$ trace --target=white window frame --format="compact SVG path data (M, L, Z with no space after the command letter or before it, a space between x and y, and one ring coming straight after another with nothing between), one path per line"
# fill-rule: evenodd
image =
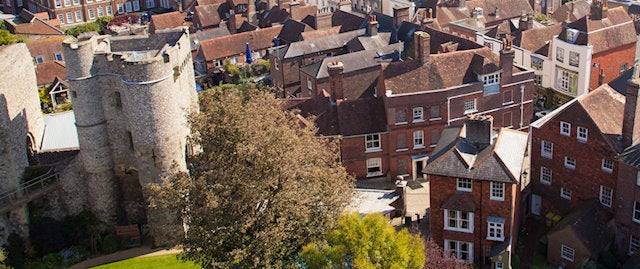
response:
M464 101L464 114L467 114L477 112L476 103L476 99L471 99L473 100L468 100Z
M636 177L636 186L640 186L640 171L638 171Z
M119 14L123 14L125 10L124 9L124 4L122 3L118 3L117 6L117 13Z
M125 3L125 9L126 13L130 13L133 12L132 2L128 1L126 2Z
M472 192L473 181L471 179L463 178L457 178L456 181L456 189L457 191Z
M614 168L614 164L612 160L608 160L603 158L602 161L602 167L601 167L603 171L608 173L612 173Z
M588 139L588 129L584 127L578 126L577 129L577 140L581 142L585 142L586 143Z
M367 177L372 177L379 176L383 175L382 170L382 159L380 158L371 158L366 160L367 170ZM368 171L372 168L377 168L376 171Z
M420 130L413 132L413 144L414 149L416 149L425 148L424 141L424 131Z
M550 185L552 184L552 171L550 168L543 166L541 166L540 179L541 184Z
M365 136L365 152L372 152L381 151L381 145L380 134L368 134L366 135Z
M455 259L467 263L472 263L473 261L473 243L469 242L456 241L452 240L446 240L445 238L445 251L450 254L455 256ZM467 245L467 251L463 252L467 254L467 259L463 259L457 258L461 256L460 254L463 253L462 246L463 244ZM456 246L453 248L451 248L451 243L452 243Z
M133 10L137 12L138 11L140 11L140 4L139 0L134 0L133 3Z
M78 10L76 11L75 12L75 20L76 22L80 22L83 21L82 11Z
M576 166L576 159L566 156L565 156L564 160L564 164L565 168L572 170L575 170Z
M500 84L500 74L501 73L498 72L479 76L480 80L483 82L484 88L484 95L490 95L499 93L500 91L499 82Z
M218 59L216 59L215 61L214 59L214 63L215 67L222 67L223 65L222 60Z
M488 222L487 225L488 230L487 235L487 240L499 241L503 241L504 239L504 223L496 222ZM495 236L498 235L500 236Z
M88 14L89 20L95 20L96 16L95 18L95 12L93 8L89 8L88 10Z
M104 16L104 12L103 7L100 6L96 8L98 18L99 17L100 17Z
M62 7L62 0L55 0L55 7Z
M566 136L570 136L571 128L571 124L567 122L561 121L560 122L560 134Z
M62 23L60 24L65 24L65 19L64 14L57 14L57 16L58 20Z
M551 159L553 158L553 142L542 140L541 147L541 156L546 158Z
M66 7L70 7L71 5L71 0L65 0L63 1L64 3L65 8Z
M610 207L612 206L613 196L613 189L610 188L606 186L601 185L600 188L600 193L599 198L600 202L603 206L611 208Z
M562 258L567 260L573 262L575 257L575 250L563 244L561 246L561 256Z
M496 262L495 265L495 269L504 269L503 264L502 262Z
M629 255L633 255L635 253L639 250L640 250L640 237L638 237L632 234L633 235L630 235L629 254Z
M557 66L557 73L556 88L569 94L574 95L577 93L579 74L576 72L566 69Z
M445 209L444 212L444 230L447 230L468 233L473 233L474 227L474 212L469 212L454 210ZM462 228L466 222L467 228ZM451 222L454 222L454 226L450 226ZM454 215L455 216L450 216L450 213Z
M504 201L505 197L505 183L501 182L497 182L491 181L490 188L490 198L491 200L500 201Z
M154 8L155 6L155 1L153 0L146 0L146 5L147 9Z
M113 15L112 7L113 6L109 5L107 6L106 7L106 14L109 16Z
M632 220L637 223L640 223L640 202L636 201L634 201L634 206L632 214Z
M63 58L61 53L57 52L55 54L54 52L54 57L56 61L63 61Z
M570 51L569 64L570 66L579 67L580 59L580 53L578 52Z
M556 60L560 62L564 62L564 49L560 47L556 47Z
M74 22L73 18L74 16L72 12L67 12L66 15L67 23L71 23L70 24Z
M73 0L73 5L80 5L80 1L78 0Z
M423 107L414 107L413 110L413 122L422 122L424 121L423 112Z
M541 59L537 57L533 56L531 56L531 68L535 70L543 70L543 65L544 61Z
M308 90L312 90L313 89L312 84L311 78L309 77L307 77L307 86Z
M571 200L572 191L563 187L561 187L560 194L561 197L568 200Z
M35 59L36 64L39 64L44 62L44 58L41 56L36 56Z

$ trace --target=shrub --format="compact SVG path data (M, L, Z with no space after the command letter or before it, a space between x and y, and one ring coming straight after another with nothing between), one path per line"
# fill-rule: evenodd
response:
M115 235L111 234L108 234L103 237L102 242L101 250L105 253L112 253L118 250L118 240Z
M66 29L65 32L66 35L71 35L77 38L80 34L84 33L93 32L100 32L101 30L101 25L95 22L88 22L90 23L86 23L70 28Z
M19 269L24 268L24 264L26 260L27 256L25 252L26 246L25 248L25 243L21 237L15 233L11 233L8 238L7 243L3 247L5 250L7 256L5 262L5 264L12 268Z
M68 111L73 109L73 104L71 103L63 103L65 104L61 104L58 106L58 110L63 111Z

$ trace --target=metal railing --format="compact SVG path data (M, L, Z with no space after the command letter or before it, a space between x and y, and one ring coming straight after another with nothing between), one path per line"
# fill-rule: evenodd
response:
M44 194L53 189L54 186L57 186L59 175L56 170L52 168L44 174L23 183L16 189L0 194L0 213L5 213L12 209Z

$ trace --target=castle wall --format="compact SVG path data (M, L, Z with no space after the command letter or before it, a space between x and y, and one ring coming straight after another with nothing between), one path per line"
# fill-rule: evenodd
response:
M0 192L13 190L18 187L24 170L29 164L28 155L30 150L37 151L41 142L44 129L43 117L41 112L34 66L27 47L24 43L0 47ZM24 237L28 235L28 208L24 206L15 209L0 218L0 244L4 243L11 232L16 232Z

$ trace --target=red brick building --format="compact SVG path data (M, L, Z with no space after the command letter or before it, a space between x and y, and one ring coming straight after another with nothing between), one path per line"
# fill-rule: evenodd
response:
M445 128L425 170L429 176L431 189L430 198L431 209L430 222L431 238L457 259L470 263L487 264L491 261L491 268L510 268L512 247L518 235L519 223L519 202L520 186L528 139L526 133L506 128L494 130L492 116L478 116L474 115L469 117L464 126L449 127Z
M532 124L530 129L531 141L531 213L538 215L543 215L549 212L565 216L573 208L590 199L598 199L606 208L616 208L615 190L619 169L615 157L624 150L624 145L620 137L622 133L622 120L624 109L624 97L606 84L588 94L574 99Z

